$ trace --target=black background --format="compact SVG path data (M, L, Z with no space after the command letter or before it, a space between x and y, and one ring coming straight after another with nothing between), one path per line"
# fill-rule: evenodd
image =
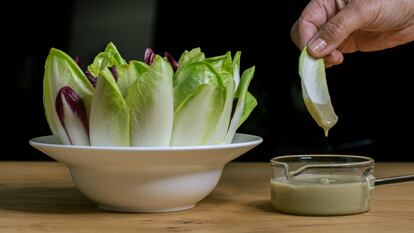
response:
M324 137L323 132L310 117L303 105L297 68L299 51L291 41L290 34L291 27L308 1L272 1L160 1L156 3L151 45L157 52L168 51L177 59L184 50L199 47L209 56L221 55L229 51L242 51L241 70L256 65L256 73L249 90L258 98L258 106L239 131L263 136L264 141L261 145L238 159L244 161L267 161L276 155L306 153L333 153L367 155L381 161L391 161L414 160L412 134L413 118L412 113L412 81L414 74L413 43L378 52L346 54L344 64L326 70L333 104L339 119L338 124L332 129L328 138ZM2 91L1 90L3 132L1 160L47 160L50 159L27 144L30 138L50 134L43 110L42 92L43 67L49 48L56 47L72 55L69 50L70 27L74 20L73 12L75 1L53 2L24 1L12 3L9 9L11 16L3 20L2 38L3 42ZM92 30L84 35L85 43L95 35ZM99 8L99 4L92 4L86 11L93 11ZM121 53L128 48L114 41ZM94 20L97 25L106 23ZM108 27L109 36L113 29ZM88 59L100 51L95 51Z

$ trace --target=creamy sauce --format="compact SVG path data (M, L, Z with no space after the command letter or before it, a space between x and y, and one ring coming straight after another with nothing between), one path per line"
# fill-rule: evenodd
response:
M272 205L277 211L286 213L304 215L343 215L360 213L369 211L371 204L371 193L373 188L366 182L361 182L359 177L346 175L301 175L300 178L295 177L295 181L288 183L285 178L273 179L271 182L271 193Z
M307 108L309 112L313 118L317 123L324 131L325 132L325 136L328 136L328 133L331 128L337 123L338 119L337 115L335 113L331 103L330 102L326 104L320 104L312 102L309 98L304 98L304 101Z

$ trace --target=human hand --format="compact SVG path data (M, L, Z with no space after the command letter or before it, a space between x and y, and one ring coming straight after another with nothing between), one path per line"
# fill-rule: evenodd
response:
M351 53L357 51L375 51L394 47L414 40L414 0L311 0L302 13L300 17L293 26L291 32L292 41L301 49L308 44L308 52L313 56L318 58L322 56L325 60L326 67L339 64L343 62L343 53Z

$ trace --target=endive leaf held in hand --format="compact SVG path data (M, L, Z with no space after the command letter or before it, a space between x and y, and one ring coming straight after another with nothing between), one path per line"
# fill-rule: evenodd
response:
M301 78L302 92L305 104L309 112L318 125L324 130L326 137L329 131L337 122L338 118L334 111L331 101L326 79L324 62L323 58L316 59L310 56L307 51L306 46L302 51L299 60L299 74Z
M130 146L130 134L129 111L128 107L122 95L112 74L108 68L104 68L100 73L94 95L92 99L90 119L89 123L90 127L90 143L94 146Z
M67 137L66 132L58 116L56 109L56 101L58 94L62 87L69 86L79 97L82 101L85 107L86 115L89 116L89 113L92 95L94 88L85 76L83 72L71 57L65 53L57 49L52 48L50 51L45 64L45 70L43 84L43 100L46 117L50 128L53 134L59 138L64 143L70 143Z
M126 102L130 109L131 131L131 146L169 146L171 138L173 123L174 112L173 93L173 70L169 62L156 54L151 65L132 85L127 95ZM134 69L142 69L142 66L137 63Z

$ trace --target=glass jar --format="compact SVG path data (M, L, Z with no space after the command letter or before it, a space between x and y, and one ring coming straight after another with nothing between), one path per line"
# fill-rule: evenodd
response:
M374 160L368 157L349 155L292 155L276 157L271 160L272 173L271 184L271 199L273 208L280 212L301 215L344 215L361 213L366 212L371 208L372 192L375 183L374 170Z

